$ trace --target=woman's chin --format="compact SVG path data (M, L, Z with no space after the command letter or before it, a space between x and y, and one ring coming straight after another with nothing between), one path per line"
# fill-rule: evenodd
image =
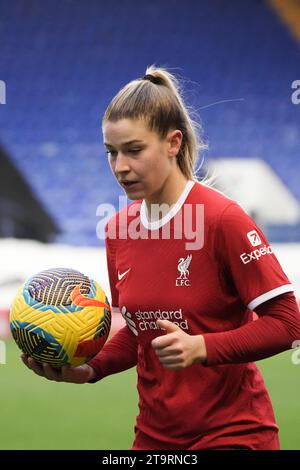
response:
M135 200L139 200L144 199L143 193L142 192L138 193L134 193L129 191L126 191L126 197L127 195L128 199Z
M123 188L126 194L129 199L136 200L143 199L144 197L144 192L141 187L140 189L138 186L138 184L136 185L131 186L133 187Z

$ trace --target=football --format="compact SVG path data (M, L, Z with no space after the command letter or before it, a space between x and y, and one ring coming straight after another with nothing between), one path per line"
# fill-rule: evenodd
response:
M74 367L85 363L101 350L109 335L111 323L111 309L105 293L98 283L76 270L64 268L57 268L43 271L31 277L21 286L12 303L10 314L10 328L14 339L20 349L25 353L31 356L39 362L47 362L56 368L68 364Z

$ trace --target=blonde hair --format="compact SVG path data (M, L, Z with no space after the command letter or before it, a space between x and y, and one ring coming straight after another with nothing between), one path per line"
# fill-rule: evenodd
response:
M177 77L164 68L153 65L146 68L146 75L150 75L147 80L142 78L131 81L123 87L111 101L106 110L102 122L102 126L108 121L115 122L120 119L126 118L136 120L140 119L144 120L151 131L156 131L160 138L164 139L170 130L179 129L183 135L181 147L177 156L177 163L184 176L189 179L198 180L196 173L195 167L200 151L208 147L203 141L200 134L201 128L200 122L193 120L191 116L195 111L186 105L182 96L181 86Z

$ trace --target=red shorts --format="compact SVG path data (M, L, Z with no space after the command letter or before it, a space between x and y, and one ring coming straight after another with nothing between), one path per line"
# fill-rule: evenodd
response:
M278 435L276 432L268 430L241 436L234 437L234 436L224 438L208 434L195 441L190 445L185 447L181 445L172 444L156 440L137 429L134 442L133 443L132 450L280 450Z

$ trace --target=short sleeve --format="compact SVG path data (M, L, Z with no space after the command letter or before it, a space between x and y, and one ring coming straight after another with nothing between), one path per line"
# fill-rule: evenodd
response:
M284 272L273 251L272 247L269 243L264 234L254 221L237 203L231 203L223 212L218 221L216 228L215 248L223 264L231 276L236 289L245 306L252 310L264 302L286 292L290 292L294 290L292 285Z

